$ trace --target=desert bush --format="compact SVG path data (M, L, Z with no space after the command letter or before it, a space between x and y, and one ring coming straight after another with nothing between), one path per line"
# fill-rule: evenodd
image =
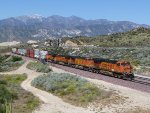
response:
M38 72L48 73L48 72L52 71L48 65L45 65L40 62L36 61L37 62L30 62L27 66L28 69L35 70Z
M22 57L16 56L12 56L12 61L14 62L23 60L22 59Z
M20 84L27 78L27 76L26 74L23 74L19 75L0 75L0 113L30 113L34 110L35 110L36 107L39 106L40 101L39 100L36 96L35 98L34 95L28 92L23 89L22 88Z
M16 69L21 66L24 62L21 57L12 56L8 55L1 55L0 58L0 72L11 71Z
M0 53L6 53L11 51L11 47L6 47L0 46Z
M3 80L0 80L0 113L5 113L7 111L12 111L8 108L10 107L10 103L12 103L12 101L14 98L15 100L17 96L16 93L10 91L8 87L6 86L8 85L7 81Z
M109 92L100 89L86 80L80 77L73 75L65 73L57 74L59 73L48 73L47 75L43 75L36 78L32 81L32 85L38 88L45 90L63 98L65 100L73 104L78 105L87 105L88 103L96 100L105 98L105 95L103 95ZM111 95L107 96L108 97Z

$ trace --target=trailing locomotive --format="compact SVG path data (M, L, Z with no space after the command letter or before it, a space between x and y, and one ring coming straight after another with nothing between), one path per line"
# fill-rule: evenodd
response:
M77 68L93 72L97 73L101 73L107 75L113 76L119 78L127 79L130 80L134 79L133 69L130 63L126 61L120 60L114 60L99 58L90 58L75 56L68 56L52 54L47 51L45 51L37 49L22 49L12 48L12 52L16 54L22 55L33 58L39 59L43 59L48 62L51 62L60 64L70 66L70 67Z

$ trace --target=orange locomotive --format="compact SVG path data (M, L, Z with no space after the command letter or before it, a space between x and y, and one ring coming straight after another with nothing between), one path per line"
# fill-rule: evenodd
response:
M132 80L134 78L133 69L129 62L121 60L120 61L114 60L105 59L95 58L97 59L92 59L94 60L96 69L98 69L98 72L111 75L112 76L114 76L120 78L124 78Z
M100 73L113 76L115 77L127 79L131 80L134 79L133 69L130 63L126 61L120 60L119 61L115 60L106 59L100 58L90 58L75 56L70 56L56 55L56 54L54 55L50 53L47 52L49 51L44 51L45 54L42 55L45 56L41 58L45 58L43 60L49 61L54 63L58 63L64 65L70 66L72 67L81 69L86 70L97 73ZM36 51L33 49L26 49L12 48L12 52L16 54L22 55L33 58L37 58L37 54L39 59L40 58L43 51Z
M100 58L90 58L74 56L68 56L56 55L52 55L48 54L46 60L56 63L67 65L72 67L79 68L85 70L91 71L93 72L100 73L113 76L115 77L127 79L131 80L134 79L133 69L130 63L126 61L120 60L119 61L115 60L106 59Z

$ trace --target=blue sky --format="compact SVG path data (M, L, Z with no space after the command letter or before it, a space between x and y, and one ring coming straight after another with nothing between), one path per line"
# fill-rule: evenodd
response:
M87 19L105 19L117 21L128 20L126 21L131 21L142 24L146 24L150 25L150 0L0 0L0 19L11 17L26 15L38 14L44 16L58 15L67 17L72 15L81 17Z

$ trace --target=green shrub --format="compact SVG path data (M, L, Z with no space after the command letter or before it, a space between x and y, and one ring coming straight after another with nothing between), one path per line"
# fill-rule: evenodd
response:
M30 62L27 66L28 69L35 70L38 72L48 73L48 72L52 71L48 65L45 65L40 62Z
M31 113L38 105L39 107L40 102L38 98L36 97L34 97L34 95L28 92L21 88L21 85L20 85L22 81L23 81L27 78L26 74L22 74L20 75L0 75L0 113Z
M141 64L140 60L134 59L133 61L132 59L132 64L135 66L139 66Z
M23 64L24 62L21 57L16 56L4 55L0 55L0 72L10 71L15 70Z
M43 75L38 77L33 80L31 84L36 87L47 91L52 93L63 98L65 100L71 103L81 105L86 105L90 102L94 101L98 99L101 99L105 97L106 96L102 94L108 94L108 92L100 89L86 80L80 77L73 75L65 73L57 74L59 73L48 73L47 75ZM111 95L107 96L108 97Z
M7 112L11 113L11 104L9 104L13 102L11 101L17 97L16 93L14 93L10 91L9 90L6 86L7 86L7 82L4 80L0 80L0 113L8 113L5 111L9 111Z
M12 56L12 61L14 62L23 60L22 59L22 57L16 56Z
M35 98L31 97L33 98L29 97L31 98L28 98L27 102L26 105L27 103L27 108L31 110L35 110L33 109L36 108L36 106L39 106L39 99Z

